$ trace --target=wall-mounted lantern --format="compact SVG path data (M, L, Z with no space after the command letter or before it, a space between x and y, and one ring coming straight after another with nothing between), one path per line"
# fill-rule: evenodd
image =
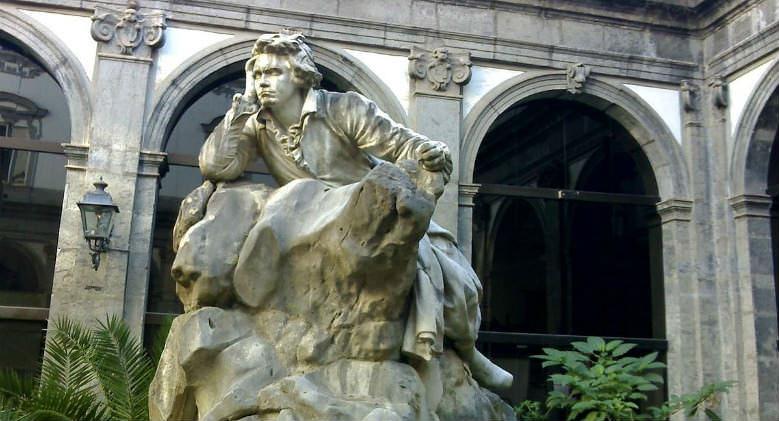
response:
M93 270L97 270L100 263L100 253L107 251L113 227L114 221L113 217L115 213L119 213L119 208L114 204L110 195L105 190L108 184L104 182L101 177L98 182L94 182L95 190L87 192L84 196L81 201L77 203L81 213L84 236L89 246L91 253Z

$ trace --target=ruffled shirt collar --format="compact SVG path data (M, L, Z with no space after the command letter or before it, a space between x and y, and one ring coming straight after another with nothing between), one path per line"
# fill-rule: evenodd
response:
M259 115L263 127L272 133L274 138L279 145L286 156L293 160L298 167L310 173L310 169L308 164L305 160L300 143L302 139L303 130L308 117L312 114L316 114L319 110L317 91L310 88L307 94L301 109L301 115L299 121L286 129L286 135L273 126L273 122L269 128L268 123L272 121L268 110L264 109L260 110Z

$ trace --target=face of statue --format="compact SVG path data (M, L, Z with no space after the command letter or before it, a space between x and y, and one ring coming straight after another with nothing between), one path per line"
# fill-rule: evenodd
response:
M255 62L254 71L254 78L255 88L260 102L263 107L270 108L280 104L284 104L295 95L298 95L301 88L293 82L292 70L287 56L271 54L261 54Z

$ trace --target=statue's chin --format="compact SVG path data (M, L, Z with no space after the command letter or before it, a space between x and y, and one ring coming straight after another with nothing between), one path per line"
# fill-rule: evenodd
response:
M274 97L269 97L265 96L267 97L260 97L260 103L262 107L266 109L270 109L274 107L274 106L278 104L278 99Z

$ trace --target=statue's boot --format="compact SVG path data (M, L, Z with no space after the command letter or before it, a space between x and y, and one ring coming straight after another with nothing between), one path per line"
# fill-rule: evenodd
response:
M467 364L473 378L482 386L493 391L504 390L510 388L513 382L513 375L492 362L486 357L473 347L469 347L466 349L458 349L458 353L465 363Z

